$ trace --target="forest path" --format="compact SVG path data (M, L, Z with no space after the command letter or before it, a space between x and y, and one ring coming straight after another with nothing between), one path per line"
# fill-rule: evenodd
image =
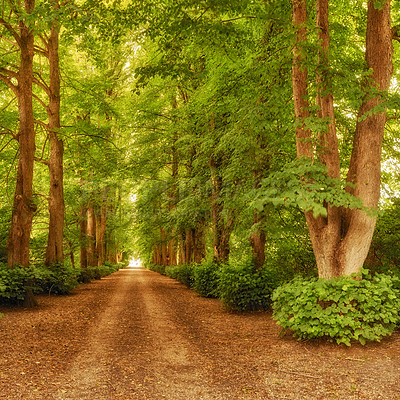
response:
M69 297L40 296L40 308L33 310L0 308L5 315L0 321L0 399L103 400L143 400L147 399L194 400L262 399L267 400L293 399L322 400L333 399L400 400L400 335L397 333L382 343L348 348L327 343L300 343L289 337L279 338L279 331L268 312L237 314L225 311L218 300L205 299L173 280L142 268L126 268L102 280L79 286Z

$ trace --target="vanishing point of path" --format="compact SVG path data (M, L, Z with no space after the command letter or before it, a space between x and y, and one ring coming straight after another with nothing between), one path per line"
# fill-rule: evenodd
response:
M321 400L335 399L400 400L400 337L398 333L381 343L348 348L327 343L297 342L289 336L279 337L279 330L268 312L238 314L226 312L218 300L205 299L173 280L141 268L127 268L99 281L82 285L69 296L40 296L38 309L0 309L5 315L0 321L0 400L28 399L71 400L143 400L147 399L194 400L208 399Z

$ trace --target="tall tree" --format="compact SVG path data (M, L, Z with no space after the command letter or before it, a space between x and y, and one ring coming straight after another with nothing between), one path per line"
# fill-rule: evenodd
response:
M35 150L35 136L33 106L33 95L32 91L33 81L34 35L34 27L31 21L27 23L29 15L33 13L35 6L35 0L24 0L22 8L10 1L10 15L14 14L17 20L17 29L11 23L1 18L0 22L12 36L19 48L20 56L18 70L14 71L10 69L2 68L0 77L13 91L18 99L19 127L18 135L19 151L17 178L13 203L12 219L7 246L8 252L8 264L10 268L18 264L27 267L29 263L29 243L33 216L36 209L32 188L33 184L33 170ZM14 83L13 78L17 80L17 84Z
M351 184L349 192L361 200L365 208L372 210L377 208L380 191L380 157L386 117L385 111L382 106L385 94L389 87L392 70L392 57L393 51L390 12L390 0L380 1L368 0L365 59L367 67L373 72L364 83L366 91L358 114L347 181ZM317 75L317 103L319 107L318 117L326 123L314 142L312 129L306 124L310 116L309 87L308 77L309 65L305 58L305 48L308 42L307 31L307 9L306 0L293 0L293 23L296 30L296 40L292 75L295 112L297 121L296 135L298 156L310 159L317 157L327 168L329 177L337 179L340 175L340 161L336 131L332 89L330 85L329 64L329 0L317 0L317 23L319 34L319 55ZM334 276L347 275L359 271L367 255L376 223L376 216L370 214L365 209L338 207L333 204L326 204L327 215L315 217L311 211L305 213L320 277L330 278Z
M47 53L50 69L50 82L48 88L49 103L47 108L50 149L50 155L48 164L50 177L49 200L49 227L48 240L46 254L46 264L62 263L64 258L63 244L64 214L65 207L64 202L63 161L64 147L63 141L60 136L60 85L59 46L59 26L57 21L53 21L51 26L50 35L48 39L41 37L47 49ZM55 2L55 8L59 8L58 2Z

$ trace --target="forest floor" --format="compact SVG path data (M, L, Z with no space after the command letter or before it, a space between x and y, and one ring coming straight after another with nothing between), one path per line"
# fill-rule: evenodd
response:
M219 301L202 298L174 280L140 268L127 268L99 281L81 285L69 296L39 296L39 307L34 309L0 308L4 315L0 320L0 399L103 400L119 399L128 400L141 399L200 400L212 399L227 400L252 399L275 400L285 399L324 400L335 399L400 400L400 334L396 333L380 343L348 347L324 342L298 342L289 336L279 337L280 328L272 320L271 312L230 313L224 309Z

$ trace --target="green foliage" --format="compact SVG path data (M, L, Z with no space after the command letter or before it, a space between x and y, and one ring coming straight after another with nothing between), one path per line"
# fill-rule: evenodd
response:
M18 266L12 269L8 268L7 264L0 264L0 302L2 301L14 303L24 300L26 291L28 285L31 286L35 278L35 270L32 268L25 268Z
M226 265L222 266L219 272L220 277L219 290L219 295L221 300L228 309L242 311L265 309L269 308L271 304L271 297L272 293L277 287L279 283L276 271L266 268L257 270L251 262L233 265Z
M312 211L315 218L320 216L327 217L326 203L334 206L352 208L363 208L361 200L352 195L344 189L351 184L340 179L330 178L327 174L327 167L312 160L304 159L297 159L285 167L282 171L273 173L269 177L264 179L260 189L255 191L255 198L253 202L254 207L261 211L263 210L265 206L272 203L275 206L298 207L303 211Z
M323 338L350 346L352 340L365 344L368 341L380 341L383 337L391 334L399 321L400 300L398 291L395 287L398 283L398 279L382 274L377 274L372 278L367 270L362 270L362 276L345 276L329 280L323 279L305 279L299 277L276 289L272 297L273 303L274 317L284 329L290 329L298 339L306 339Z
M83 268L79 269L79 275L78 280L82 283L87 283L93 280L98 280L115 272L120 268L120 264L112 264L107 262L102 265L98 266Z
M80 273L79 269L72 268L72 266L66 265L54 264L47 268L42 266L40 267L34 267L34 292L39 294L40 293L57 294L62 295L67 294L79 284L78 280Z
M17 266L11 270L6 264L0 264L0 301L15 303L24 300L27 289L31 289L35 294L55 294L62 295L67 294L85 280L87 282L93 279L99 279L112 273L118 270L121 266L108 263L102 266L91 268L86 276L84 271L66 264L65 265L55 264L49 267L41 265L25 268Z
M165 269L166 275L171 278L175 279L190 288L193 286L194 280L194 274L195 266L193 265L180 265L176 266L167 266Z
M194 280L193 289L203 297L211 298L215 298L219 297L219 265L212 260L208 261L205 261L198 265L194 266Z
M366 266L373 272L391 274L400 277L400 199L392 199L391 204L386 205L384 209L380 211L370 249L369 255L366 261Z
M150 264L146 264L145 267L150 270L158 273L165 276L166 274L166 267L163 265L157 265L149 263Z

